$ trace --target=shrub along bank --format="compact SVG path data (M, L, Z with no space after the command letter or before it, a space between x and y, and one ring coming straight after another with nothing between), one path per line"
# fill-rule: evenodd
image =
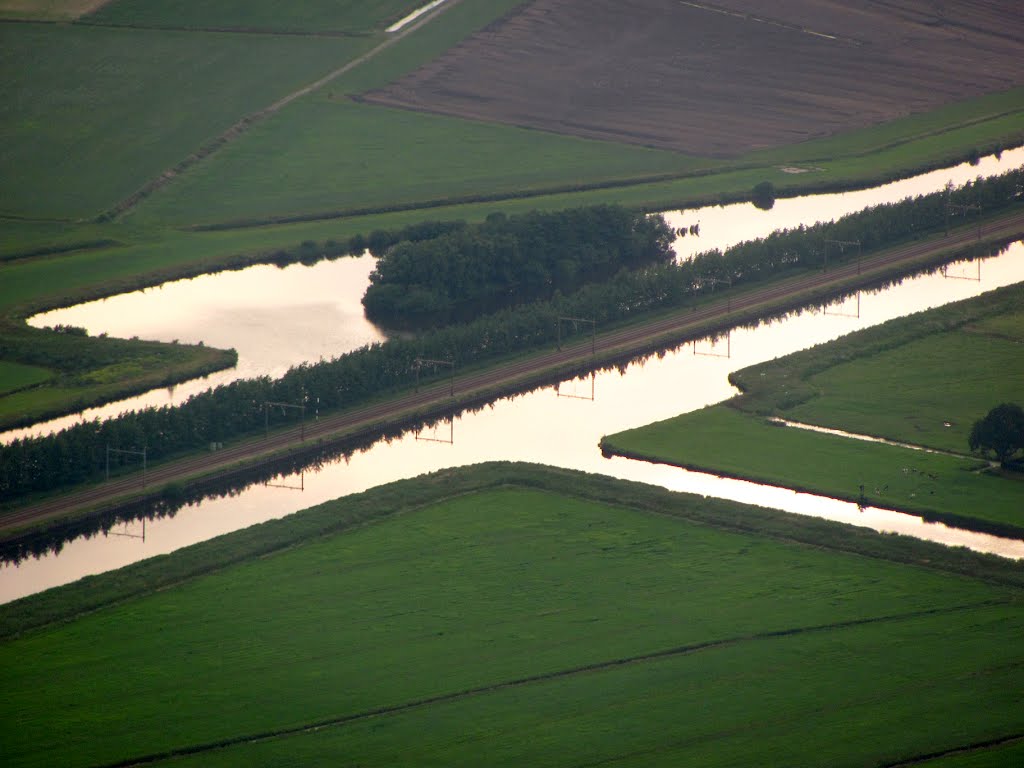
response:
M0 449L0 497L10 499L98 478L104 470L105 448L136 448L145 445L152 461L264 428L264 402L318 402L321 410L354 406L410 383L417 357L451 359L460 369L552 344L557 338L560 316L588 317L603 325L629 321L651 311L682 306L700 291L711 290L717 280L729 280L734 285L751 284L804 269L821 267L827 239L860 240L865 251L944 227L946 219L946 192L872 208L834 222L777 233L762 240L742 243L724 252L709 251L687 262L619 273L607 282L589 285L572 295L496 312L469 323L369 346L330 361L298 366L278 380L263 378L237 381L194 397L177 408L148 409L103 422L86 422L51 436L16 441ZM952 199L966 204L979 201L987 213L1018 204L1024 194L1024 168L978 182L951 193ZM854 257L851 250L829 256L830 264ZM270 415L271 425L283 423L284 416Z

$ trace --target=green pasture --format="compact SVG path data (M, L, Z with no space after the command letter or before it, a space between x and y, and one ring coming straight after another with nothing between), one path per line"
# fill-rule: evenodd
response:
M42 383L52 376L52 372L40 367L0 361L0 395L4 395Z
M857 501L864 485L863 501L870 505L976 520L1024 531L1024 482L980 471L988 464L971 458L960 458L780 426L722 404L603 438L603 444L615 452L710 472Z
M9 333L5 343L15 352L14 356L30 360L33 365L0 361L0 426L21 426L152 389L171 385L229 367L237 362L236 352L202 346L116 339L112 338L92 339L29 329ZM23 382L17 386L5 386L10 382Z
M975 750L926 761L920 764L925 768L1004 768L1024 763L1024 739L1018 738L1007 744Z
M83 18L87 23L178 28L253 29L292 32L325 33L331 32L360 33L381 30L423 4L417 0L376 0L372 3L362 0L306 0L281 3L270 0L219 0L213 3L202 0L112 0Z
M0 642L0 726L8 765L98 765L346 718L353 721L311 734L195 755L196 764L324 763L341 757L368 765L473 763L554 765L607 760L633 764L762 763L782 747L788 764L859 764L909 757L1020 731L1021 656L1018 566L824 523L569 472L490 464L388 486L58 590L0 607L0 624L21 633ZM988 581L956 574L947 568L988 573ZM34 614L57 622L32 630Z
M910 118L867 131L723 161L622 144L585 140L539 131L353 103L334 91L347 88L343 79L326 87L332 98L312 96L285 109L141 204L132 217L143 223L193 224L255 221L301 215L329 215L396 206L431 206L455 200L530 196L537 208L614 202L652 210L676 207L693 202L744 199L756 183L770 180L781 194L808 188L844 188L964 158L974 147L990 148L1024 136L1024 110L1010 111L1007 94L972 102L946 114L947 124ZM815 171L797 175L785 173L779 167L813 161ZM372 70L378 63L373 60L360 69Z
M1014 689L1023 678L1016 667L1017 652L999 647L1020 624L1011 609L976 610L953 618L941 616L831 631L798 638L758 638L727 647L497 691L301 735L235 747L158 765L202 766L324 764L343 756L362 766L447 766L473 763L483 756L488 766L735 766L739 765L854 766L889 764L890 760L954 747L976 734L1016 734L1020 696Z
M103 4L104 0L0 0L0 19L60 21L73 20Z
M827 426L967 454L969 434L974 423L1000 402L1024 401L1024 356L1020 341L986 334L970 326L960 330L932 335L870 357L836 365L807 379L818 395L784 412L792 420ZM1024 327L1020 312L1009 320L1016 320L1018 336Z
M1019 351L1024 335L1024 286L1017 284L992 291L975 298L889 322L810 349L735 372L730 379L745 392L735 403L745 411L771 415L958 453L968 453L968 439L973 423L1001 402L1020 400L1024 389L1024 358Z
M892 508L917 511L966 524L1008 526L1007 530L1024 531L1024 485L1019 478L983 471L988 464L967 456L949 456L778 426L757 415L771 413L791 420L967 454L967 438L973 423L1002 401L1019 401L1024 388L1024 357L1020 353L1022 285L1015 285L973 299L898 320L735 373L732 378L746 393L728 405L716 406L604 438L605 445L616 452Z
M987 147L999 133L991 127L1004 125L1011 131L1019 132L1024 125L1024 88L1019 87L943 106L929 112L915 114L884 123L837 135L808 141L787 147L762 150L749 155L750 160L763 164L808 162L842 157L861 158L894 150L907 160L918 161L920 155L927 155L944 145L970 146L967 142L974 141L980 150ZM915 145L924 148L923 153L912 149Z
M47 219L94 217L186 157L248 113L262 109L288 93L315 80L368 48L372 41L361 39L172 32L58 25L0 24L0 106L0 215Z
M266 121L173 184L149 198L133 216L143 221L186 224L302 215L311 213L368 209L476 197L512 197L553 188L602 183L692 169L696 161L673 153L604 142L590 141L508 126L478 123L398 109L340 101L308 98Z

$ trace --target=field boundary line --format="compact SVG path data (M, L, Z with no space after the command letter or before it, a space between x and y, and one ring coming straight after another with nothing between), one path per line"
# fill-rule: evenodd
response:
M93 768L130 768L176 758L200 754L218 749L308 734L327 728L338 727L373 718L392 715L497 692L628 666L726 648L748 642L784 638L890 622L899 622L913 619L1005 605L1009 600L994 600L858 619L827 624L776 630L696 643L539 674L381 707L283 729L233 737L219 741L173 749L116 762L100 764Z
M921 765L941 758L978 752L1009 745L1019 742L1024 741L1024 731L1018 733L935 752L922 755L897 762L881 764L879 768L904 768L908 766Z

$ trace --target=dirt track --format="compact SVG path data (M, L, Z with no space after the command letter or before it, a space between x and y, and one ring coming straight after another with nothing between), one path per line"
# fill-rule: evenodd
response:
M552 371L619 359L684 338L716 323L722 327L738 317L793 305L797 296L812 291L826 291L830 286L864 284L903 265L910 265L971 244L978 235L977 227L969 226L940 237L899 247L866 257L861 265L851 263L824 273L805 275L720 300L695 311L677 311L662 318L597 336L594 356L588 340L559 350L548 351L454 378L454 397L459 404L481 399L481 393L503 393L526 389L551 377ZM228 473L243 465L255 465L269 455L341 436L378 434L413 415L449 402L449 382L442 382L386 401L328 416L305 428L300 436L300 427L272 434L269 440L250 440L232 445L214 454L199 454L150 469L146 477L149 489L211 473ZM140 472L7 513L0 520L0 539L8 538L19 529L93 509L100 510L142 495L142 476ZM1024 210L988 221L980 230L986 240L1024 235Z
M666 148L703 156L730 156L759 148L784 145L869 125L1024 83L1024 5L1017 0L966 0L957 3L922 0L779 0L770 4L755 0L535 0L392 85L365 95L366 101L588 137Z

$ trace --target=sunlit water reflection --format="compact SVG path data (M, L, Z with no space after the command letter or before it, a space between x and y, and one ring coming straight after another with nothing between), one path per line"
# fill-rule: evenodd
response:
M257 485L231 497L209 500L181 510L174 517L147 522L145 541L127 536L99 536L70 542L61 552L0 569L0 600L6 600L162 553L348 494L441 468L497 460L530 461L657 484L676 490L730 499L916 536L1014 557L1024 557L1024 543L923 523L919 518L874 508L859 510L855 505L770 487L622 459L603 460L597 447L601 436L725 400L735 392L727 382L728 372L836 338L870 325L1024 280L1024 247L1018 242L1003 254L977 266L955 265L949 274L980 275L982 281L946 278L939 274L916 277L880 292L861 295L859 313L808 311L752 329L736 329L730 335L727 358L725 345L704 340L631 365L624 371L599 372L593 380L573 381L500 401L476 413L462 414L450 428L443 424L423 436L455 439L452 444L419 440L412 434L307 472L301 477L284 478L276 484L304 487L303 491ZM141 534L141 523L116 530Z
M197 393L232 380L260 375L280 376L291 366L337 356L384 336L362 316L360 301L374 263L370 256L347 258L306 266L297 264L281 269L267 265L195 278L36 315L28 321L37 328L63 324L87 328L90 334L197 343L239 351L237 368L21 429L0 433L0 443L29 435L50 434L85 419L106 418L147 406L178 405ZM773 230L831 220L867 207L940 190L950 183L960 185L976 177L999 174L1024 163L1024 147L983 158L975 166L965 163L865 190L777 200L772 210L762 211L748 202L665 213L673 230L699 223L701 234L677 238L674 248L681 259L712 248L724 249L739 242L769 235Z

